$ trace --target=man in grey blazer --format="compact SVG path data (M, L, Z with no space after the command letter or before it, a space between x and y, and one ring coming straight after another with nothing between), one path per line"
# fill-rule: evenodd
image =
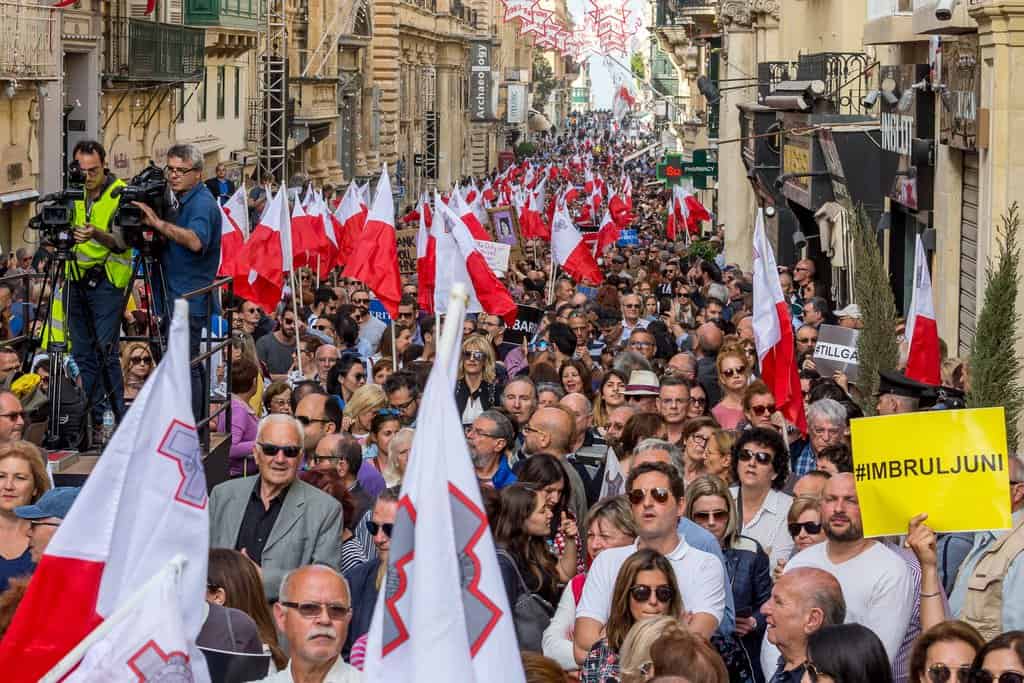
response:
M301 459L304 431L301 423L289 415L273 414L263 418L259 424L253 451L259 474L227 481L215 487L210 496L210 546L239 549L260 567L265 592L269 600L276 600L282 576L289 571L306 564L323 564L337 570L340 563L343 521L341 505L335 498L298 479L297 474Z

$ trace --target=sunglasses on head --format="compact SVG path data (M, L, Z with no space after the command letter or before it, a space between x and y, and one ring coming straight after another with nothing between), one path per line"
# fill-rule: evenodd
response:
M392 523L386 523L380 524L368 519L366 522L366 527L371 536L376 536L381 529L386 536L390 538L393 532L394 524Z
M693 520L699 523L706 523L714 521L720 518L727 521L729 514L727 510L714 510L710 511L693 512L691 516Z
M286 457L290 459L298 457L302 452L302 446L282 446L268 443L258 442L258 445L263 453L269 457L275 457L280 452Z
M659 487L648 489L636 488L631 490L628 494L628 498L633 505L639 505L645 501L647 493L649 492L654 501L658 503L663 504L667 502L671 494L668 488Z
M822 532L822 524L817 522L800 522L788 524L788 530L791 537L795 538L800 534L801 530L805 531L808 535L816 535Z
M351 607L335 603L305 602L292 602L282 601L280 604L285 607L295 609L303 618L310 619L316 618L320 616L325 608L328 616L332 621L340 621L346 618L350 612Z
M941 663L930 666L927 670L927 676L930 683L948 683L954 679L954 671L956 683L970 683L971 679L971 667L966 665L952 669L946 665Z
M970 683L1024 683L1024 674L1016 672L1004 672L997 677L983 669L975 669L971 671Z
M738 460L741 462L748 462L755 459L758 464L765 465L771 464L773 460L773 454L768 452L754 451L746 449L742 449L738 455Z
M632 586L629 590L630 595L632 599L638 602L648 602L653 593L658 602L663 604L667 604L675 597L675 592L670 585L660 585L653 588L647 585L640 584Z
M763 416L767 414L771 414L775 412L776 408L776 404L769 404L767 405L752 405L750 408L751 412L758 416Z

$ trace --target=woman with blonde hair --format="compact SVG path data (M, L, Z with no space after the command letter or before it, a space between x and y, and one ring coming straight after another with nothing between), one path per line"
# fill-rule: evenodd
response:
M480 413L500 404L502 389L496 382L496 363L493 346L485 336L473 335L464 340L462 347L462 356L458 369L458 379L455 389L455 397L457 406L463 425L471 424Z
M743 399L749 380L752 369L749 358L743 349L737 345L733 345L721 350L716 359L716 365L718 376L718 382L723 391L723 397L711 410L712 415L723 429L735 429L744 418L743 407Z
M147 342L132 341L122 345L121 358L121 365L123 377L124 403L128 406L135 399L154 368L154 359Z
M370 432L371 423L377 411L385 408L387 401L383 388L374 384L364 384L352 393L344 408L342 429L351 433L361 445L365 445Z
M622 683L640 683L651 680L653 672L652 650L665 634L673 630L679 630L687 633L677 617L666 615L639 621L631 627L623 642L620 654L620 674ZM700 640L696 635L690 637Z
M677 624L668 626L650 648L651 670L648 676L683 676L692 683L728 683L730 679L724 663L716 651L704 640Z
M404 427L394 434L387 446L387 462L382 473L385 483L389 487L401 485L408 465L408 460L415 432L414 428Z
M0 446L0 592L6 590L9 579L29 573L33 567L29 546L29 521L20 518L14 513L17 507L34 504L51 486L46 471L44 457L39 448L27 441L18 440Z

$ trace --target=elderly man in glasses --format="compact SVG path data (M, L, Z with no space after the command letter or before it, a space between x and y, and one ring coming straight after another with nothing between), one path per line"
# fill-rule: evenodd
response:
M341 548L342 512L340 503L334 498L296 478L303 450L304 430L301 423L289 415L271 414L260 421L253 453L259 471L257 475L229 480L215 487L210 496L210 546L236 548L260 567L266 596L271 600L278 599L278 588L285 573L304 564L324 564L336 569L340 560Z
M364 680L363 674L341 658L341 650L347 636L353 615L352 597L347 581L333 569L318 565L306 565L286 573L280 585L280 600L274 607L274 617L277 628L289 642L290 660L285 669L262 680L268 683L356 683Z
M21 403L16 395L8 391L0 391L0 445L21 439L26 425L26 415Z

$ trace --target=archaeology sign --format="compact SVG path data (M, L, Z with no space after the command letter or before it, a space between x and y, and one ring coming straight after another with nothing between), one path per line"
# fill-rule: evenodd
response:
M491 72L492 65L491 44L486 41L475 41L470 43L470 71L469 75L470 95L470 120L476 122L490 121L494 119L494 113L492 105L492 92L493 84Z

